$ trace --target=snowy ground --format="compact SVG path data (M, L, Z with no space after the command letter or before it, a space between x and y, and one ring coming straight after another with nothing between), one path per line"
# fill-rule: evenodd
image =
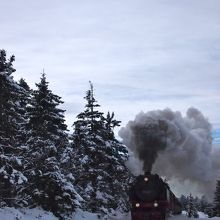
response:
M59 220L49 212L44 211L41 209L36 209L38 208L33 209L23 210L17 210L13 208L3 208L5 209L0 209L0 220ZM83 212L79 209L72 218L71 220L100 220L96 214L89 213L87 212ZM126 214L122 215L114 216L109 216L108 220L130 220L130 214ZM189 218L183 213L182 215L174 216L168 219L171 220L189 220ZM198 219L206 220L207 219L211 220L210 219L202 213L199 213L199 217ZM211 219L212 220L220 220L220 217L216 217ZM191 218L192 220L195 218Z
M0 209L0 220L59 220L55 217L54 217L52 213L46 212L40 209L36 209L18 210L14 208L9 208L5 207L7 208Z
M203 213L199 213L199 218L189 218L185 215L187 214L182 213L184 214L176 216L170 218L169 220L187 220L192 219L190 220L196 219L194 220L198 219L207 220L205 219L212 220L220 220L220 217L209 218Z

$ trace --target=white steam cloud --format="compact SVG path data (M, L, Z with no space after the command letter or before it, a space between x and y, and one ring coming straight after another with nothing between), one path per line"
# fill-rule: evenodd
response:
M178 180L178 182L183 183L187 181L197 188L197 191L209 197L212 197L215 187L216 181L219 177L220 171L220 149L214 148L212 147L211 126L209 122L200 111L194 108L189 108L185 117L182 116L180 112L175 112L169 109L152 111L145 113L142 112L137 115L134 121L129 121L127 125L119 131L119 134L123 140L123 142L134 154L138 158L143 162L143 171L151 171L165 177L169 180Z

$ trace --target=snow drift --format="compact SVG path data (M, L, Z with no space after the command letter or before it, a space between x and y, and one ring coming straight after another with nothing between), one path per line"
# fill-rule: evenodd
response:
M215 186L215 180L219 177L220 171L220 149L214 148L212 147L211 126L209 122L200 111L194 108L189 108L184 118L180 112L175 112L169 109L152 111L145 113L142 112L137 115L134 121L129 121L127 125L119 131L119 135L123 139L123 143L143 162L143 171L150 171L155 172L162 176L164 176L169 180L175 179L182 183L188 181L196 185L198 191L210 197L213 193Z
M56 217L51 213L38 208L32 209L24 209L20 210L13 208L5 207L0 209L0 219L3 220L54 220L58 220L58 218ZM125 214L120 213L120 212L113 216L105 216L105 218L100 218L97 214L84 211L80 210L77 210L75 214L68 220L107 220L131 220L131 218L130 213L123 213ZM173 216L168 219L172 220L186 220L190 219L185 215L187 214L183 214L181 215ZM204 214L199 212L199 217L198 219L207 220L210 219L205 215ZM215 217L211 219L214 220L220 220L220 218L219 217Z

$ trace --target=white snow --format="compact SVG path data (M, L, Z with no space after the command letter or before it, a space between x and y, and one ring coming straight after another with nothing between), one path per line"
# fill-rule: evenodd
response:
M198 212L199 216L199 218L207 218L209 217L205 214L201 212Z
M100 220L98 217L98 215L93 213L86 212L79 209L78 209L74 216L73 215L73 219L71 220Z
M14 208L5 207L0 209L0 220L52 220L58 220L58 218L56 217L51 213L43 210L39 208L29 209L23 209L19 210ZM97 214L86 212L79 209L77 209L76 213L70 218L67 219L70 220L131 220L131 218L130 213L125 214L117 213L114 215L105 216L104 218L99 218ZM195 218L188 218L184 212L182 215L173 216L168 219L169 220L192 220ZM199 218L196 219L198 220L200 219L205 220L220 220L220 217L209 218L203 213L199 212Z
M44 211L44 210L38 208L32 209L28 209L18 210L14 208L5 207L5 208L0 209L0 220L37 220L57 220L59 219L52 214L52 213Z
M188 218L186 214L187 213L183 211L182 214L183 215L178 215L170 217L169 220L191 220L196 219L194 220L198 219L198 220L200 219L205 220L209 220L207 219L212 220L220 220L220 217L208 218L209 217L205 214L201 212L198 212L199 216L199 218Z
M174 216L168 219L171 220L196 220L197 218L197 220L201 219L206 220L220 220L220 217L216 217L212 218L204 217L204 214L202 217L196 218L189 218L185 215L177 215L179 216Z

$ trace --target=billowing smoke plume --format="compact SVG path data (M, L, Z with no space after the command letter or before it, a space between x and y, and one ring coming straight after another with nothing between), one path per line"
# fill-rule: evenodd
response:
M126 126L119 131L119 134L123 140L124 144L143 162L143 171L152 171L164 176L168 179L175 179L182 183L187 181L195 185L200 193L204 193L209 196L212 194L215 187L215 181L219 178L220 170L220 149L212 149L211 125L200 111L194 108L189 108L185 117L182 116L180 112L174 112L169 109L152 111L145 113L142 112L137 115L134 121L130 121Z

